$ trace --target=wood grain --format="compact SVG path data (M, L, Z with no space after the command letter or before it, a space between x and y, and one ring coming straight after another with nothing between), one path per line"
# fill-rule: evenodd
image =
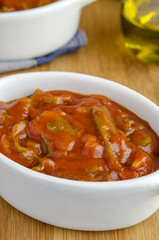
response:
M80 26L86 33L88 37L88 46L76 52L62 56L47 64L40 67L19 72L46 71L67 71L85 73L109 79L127 86L139 92L157 104L159 104L159 65L147 64L140 62L126 49L125 49L120 27L120 0L99 0L90 6L86 7L83 11ZM82 239L91 240L159 240L159 209L155 214L145 221L135 226L121 230L102 232L91 232L67 230L45 224L35 220L21 213L11 206L0 197L0 240L84 240ZM1 74L0 77L2 77L9 74Z

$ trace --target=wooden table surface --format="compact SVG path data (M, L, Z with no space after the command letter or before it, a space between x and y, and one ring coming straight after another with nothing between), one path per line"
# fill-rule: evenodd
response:
M88 37L88 46L73 53L62 56L48 64L32 69L25 71L18 71L21 72L44 71L66 71L83 73L97 76L109 79L127 86L133 89L147 97L157 104L159 105L159 65L147 64L140 62L129 52L125 49L120 27L120 0L98 0L97 2L87 7L83 10L80 24L80 28L84 30ZM52 226L42 223L27 216L10 206L7 202L0 198L0 240L85 240L83 239L91 240L159 240L159 210L151 217L138 225L128 228L120 230L104 232L92 232L68 230ZM0 74L0 77L11 74Z

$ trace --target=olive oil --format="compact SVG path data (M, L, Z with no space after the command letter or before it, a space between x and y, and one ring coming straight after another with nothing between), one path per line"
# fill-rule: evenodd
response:
M134 54L141 60L145 61L146 62L152 62L159 63L159 0L124 0L122 4L122 10L121 19L123 35L124 35L125 45L127 48L131 49Z

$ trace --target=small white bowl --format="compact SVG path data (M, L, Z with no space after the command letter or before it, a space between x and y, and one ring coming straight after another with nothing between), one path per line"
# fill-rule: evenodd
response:
M54 225L66 228L82 230L109 230L123 228L136 224L144 220L154 213L159 208L159 170L153 173L143 177L129 180L114 182L82 182L71 180L62 179L35 172L20 165L0 154L0 194L6 201L19 210L32 217L41 221ZM126 87L111 81L87 75L61 72L39 72L35 73L19 74L0 79L0 92L1 100L7 101L16 98L31 95L36 88L40 88L44 90L50 90L59 89L68 90L85 94L102 94L121 104L149 122L158 135L159 129L158 125L159 119L159 108L153 103L145 97Z
M32 9L28 10L11 12L7 13L0 13L0 60L16 60L32 58L38 57L49 53L59 48L68 42L75 34L78 28L80 18L81 10L82 8L95 0L59 0L59 1L37 8Z

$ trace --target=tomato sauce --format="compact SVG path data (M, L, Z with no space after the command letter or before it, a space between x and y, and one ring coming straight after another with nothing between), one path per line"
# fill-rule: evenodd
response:
M15 11L31 9L34 8L46 5L54 2L58 0L0 0L0 12L11 12Z
M8 102L0 101L0 152L19 164L38 172L61 178L83 181L113 181L130 179L140 177L151 173L159 169L159 139L157 135L151 128L147 122L141 119L131 112L118 104L103 96L97 95L83 95L66 91L51 91L47 92L37 89L33 95Z

